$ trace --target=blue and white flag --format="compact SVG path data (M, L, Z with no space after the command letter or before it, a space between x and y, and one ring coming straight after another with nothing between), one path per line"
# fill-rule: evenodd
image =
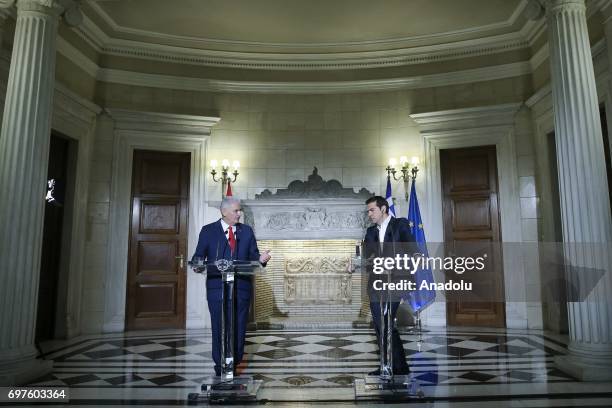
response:
M388 176L387 179L386 193L385 198L388 204L389 212L390 216L396 217L395 209L393 200L392 195L392 191L391 187L390 176Z
M411 292L408 301L414 312L419 312L434 302L436 294L434 290L424 289L420 289L421 284L424 280L429 284L434 283L433 274L430 268L426 267L417 269L415 274L416 290ZM407 218L410 224L411 231L415 238L419 252L427 259L428 253L423 225L416 193L415 184L415 180L413 178L411 188L408 214Z

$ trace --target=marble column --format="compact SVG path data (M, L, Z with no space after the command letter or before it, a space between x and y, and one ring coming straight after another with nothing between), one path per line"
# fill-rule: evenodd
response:
M0 272L2 282L0 289L0 385L23 384L50 371L51 362L35 358L38 354L34 344L43 223L44 215L52 100L53 96L57 29L60 14L63 10L56 0L18 0L15 34L0 139Z
M605 166L604 149L601 131L594 73L587 28L584 0L547 0L545 4L548 27L555 134L556 141L564 248L568 281L583 292L568 300L569 354L554 360L559 368L582 380L591 381L612 380L612 304L610 300L612 285L609 247L612 242L612 224ZM604 274L598 279L593 279L593 270Z

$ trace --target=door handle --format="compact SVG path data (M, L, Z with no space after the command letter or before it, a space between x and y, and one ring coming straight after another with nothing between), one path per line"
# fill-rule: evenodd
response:
M176 256L175 259L179 259L179 268L181 271L184 267L184 256L181 254L180 256Z

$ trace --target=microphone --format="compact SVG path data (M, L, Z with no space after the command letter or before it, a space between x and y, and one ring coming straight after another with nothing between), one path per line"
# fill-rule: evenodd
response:
M235 251L234 256L237 260L239 248L239 234L240 230L238 226L239 225L236 225L236 229L234 237L235 237Z

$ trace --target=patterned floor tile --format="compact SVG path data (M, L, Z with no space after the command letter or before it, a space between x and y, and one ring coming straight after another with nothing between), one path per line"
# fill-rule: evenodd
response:
M334 338L335 337L326 336L315 334L312 334L308 335L297 335L293 337L293 339L298 341L310 343L318 343L322 341L329 340L333 340Z
M293 346L289 347L286 349L295 351L306 354L318 354L325 351L334 350L334 347L320 343L309 343L303 344Z
M301 375L297 376L292 376L284 378L281 380L291 385L297 386L301 386L306 385L315 381L317 381L317 379L310 376L304 375Z
M320 351L312 353L326 358L335 359L339 359L341 360L346 358L360 353L361 352L346 349L338 348L332 348Z
M152 351L140 353L142 355L152 360L159 360L174 357L186 355L187 353L181 350L173 348L164 349Z
M326 378L326 381L332 383L341 385L346 386L352 386L354 382L355 377L351 375L338 375Z
M170 374L168 375L164 375L153 378L147 380L157 385L166 385L178 383L186 380L181 376L174 374Z
M129 351L124 349L110 349L98 351L94 351L83 353L86 357L97 360L102 359L119 356L122 357L126 355L133 354Z
M260 356L267 357L265 358L272 359L284 359L289 357L293 357L302 354L301 352L291 350L283 349L275 349L267 351L261 352L256 353Z
M485 382L490 380L496 377L495 375L489 374L484 372L470 371L466 373L459 376L459 378L465 379L478 382Z
M123 375L114 377L106 378L105 377L104 381L112 385L118 385L130 383L143 380L143 378L137 375L133 374L129 374L127 375Z
M36 381L36 385L64 385L92 391L92 395L99 395L97 387L120 390L134 388L159 393L166 389L178 390L185 395L214 374L209 332L201 331L172 335L165 334L142 336L110 335L70 346L49 351L56 363L52 374ZM458 331L449 332L440 329L418 334L402 334L402 339L414 378L425 387L445 386L449 389L458 390L476 385L506 384L510 386L525 384L532 385L563 382L575 384L575 380L551 366L550 360L564 350L563 344L549 341L545 336L528 333L516 334ZM346 391L348 396L355 380L378 366L378 345L372 330L350 330L330 332L268 330L247 333L244 362L239 365L241 372L263 381L263 390L279 390L284 393L300 390L300 398L330 392L333 396Z

